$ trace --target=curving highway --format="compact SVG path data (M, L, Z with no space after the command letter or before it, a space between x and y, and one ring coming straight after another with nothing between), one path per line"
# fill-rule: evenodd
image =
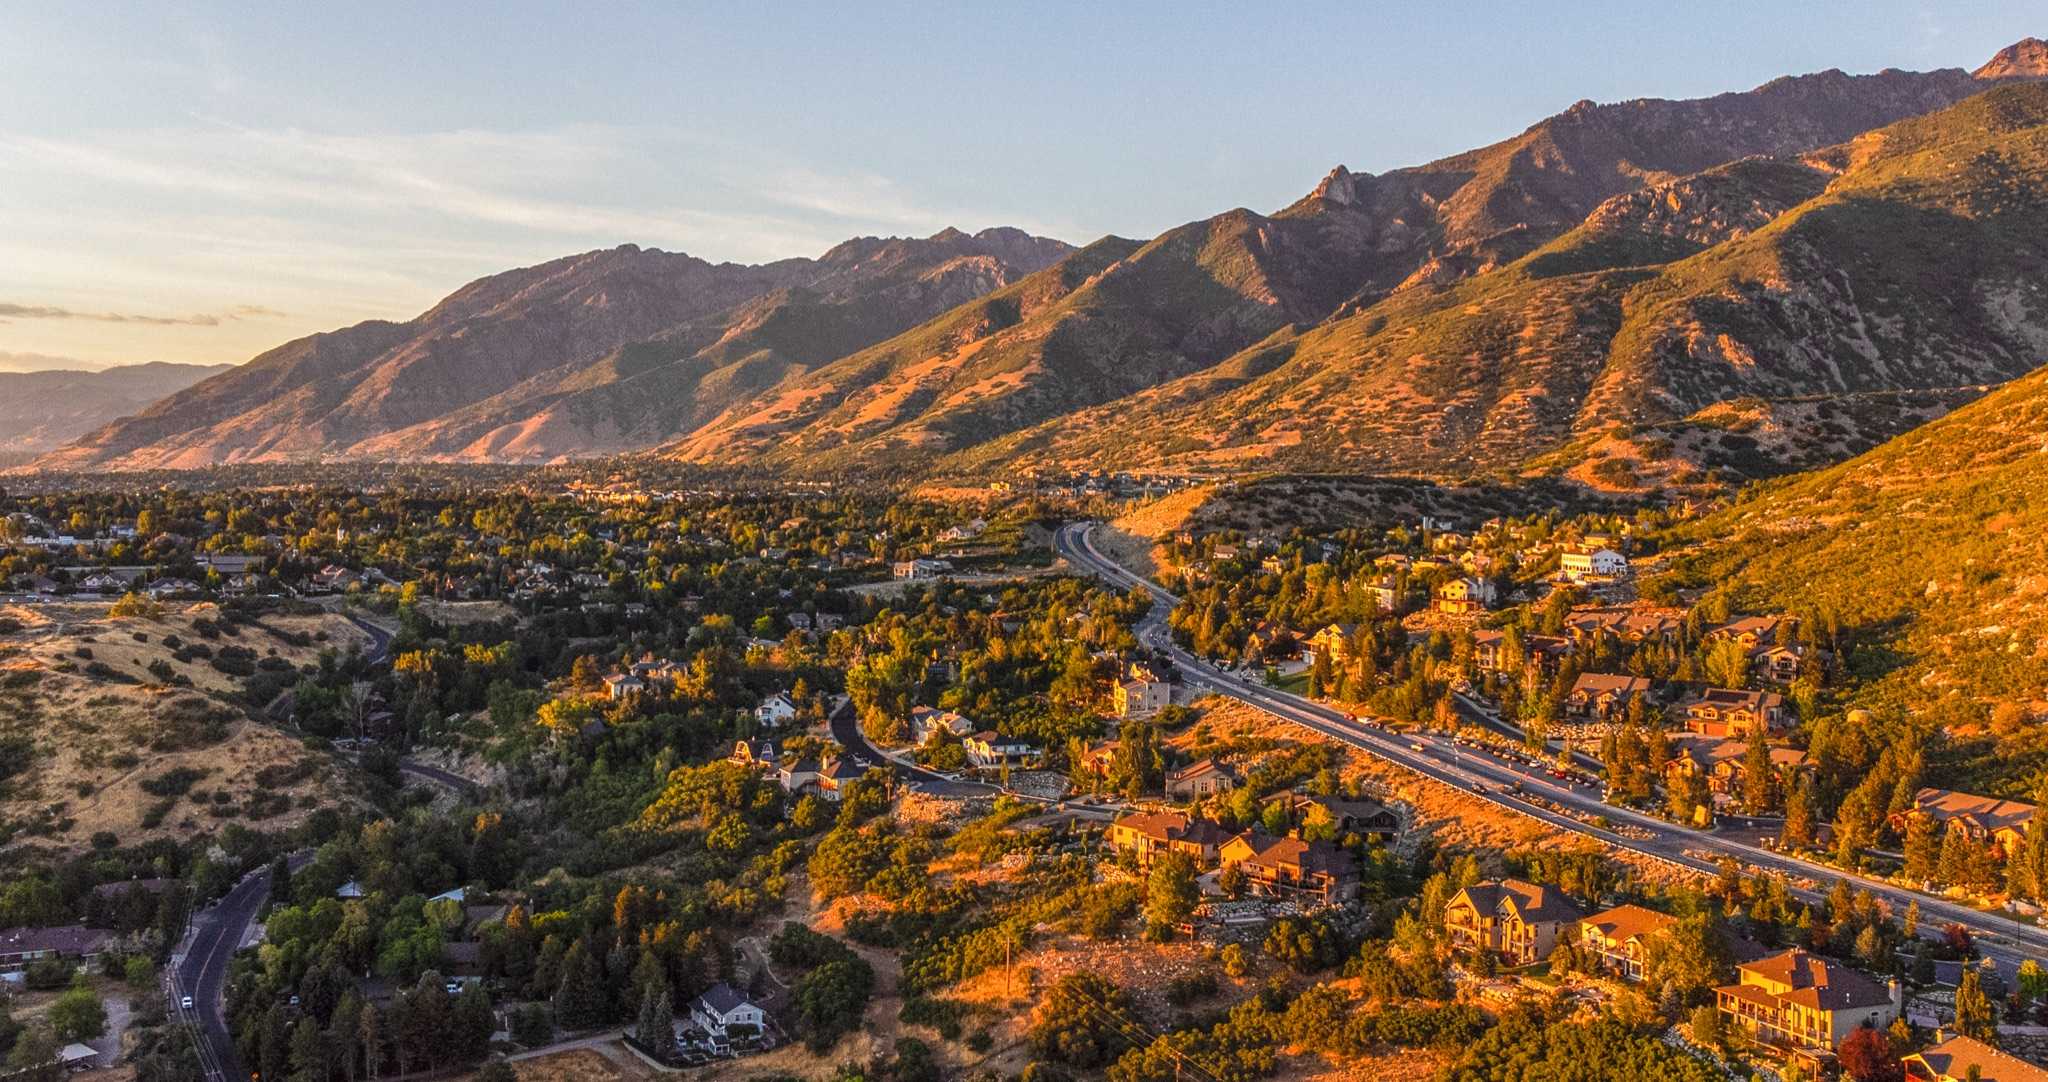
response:
M1447 737L1430 733L1393 733L1316 702L1231 675L1176 645L1166 623L1178 597L1107 558L1093 543L1094 521L1064 524L1053 538L1056 551L1076 568L1122 587L1144 589L1156 602L1134 630L1142 644L1171 656L1190 685L1235 698L1411 771L1476 793L1481 798L1523 815L1702 873L1719 874L1718 864L1701 853L1789 875L1824 880L1846 878L1902 912L1910 902L1919 902L1924 934L1937 935L1941 925L1952 922L1972 930L1981 951L2007 961L2048 957L2048 935L2036 927L2021 927L2009 919L1907 890L1882 880L1850 874L1711 833L1691 830L1634 810L1608 805L1594 791L1486 752L1462 747ZM1460 711L1474 724L1498 724L1470 701L1460 700ZM1626 836L1596 826L1577 816L1598 816L1631 829ZM1525 793L1577 814L1564 814L1508 791L1515 784Z

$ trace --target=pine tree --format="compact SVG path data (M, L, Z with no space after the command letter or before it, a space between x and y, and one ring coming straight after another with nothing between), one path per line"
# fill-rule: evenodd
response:
M1775 781L1767 743L1759 737L1750 739L1745 755L1743 770L1743 804L1745 812L1754 815L1768 811L1777 801Z
M673 1015L672 1004L668 993L664 990L643 998L635 1033L636 1038L643 1047L659 1054L666 1054L673 1039Z
M1804 778L1794 789L1788 800L1779 840L1782 847L1792 850L1802 850L1812 848L1816 821L1815 794L1811 778Z
M380 1074L383 1063L383 1026L377 1005L367 1002L362 1008L357 1030L357 1036L361 1043L365 1078L374 1079Z
M579 939L563 957L561 982L554 995L554 1008L560 1026L571 1030L595 1027L605 1022L606 1002L597 966L584 941Z
M1923 882L1934 879L1938 873L1942 844L1937 836L1933 819L1925 814L1916 813L1909 816L1904 842L1904 874L1910 879Z
M1975 1038L1995 1046L1997 1042L1996 1020L1993 1005L1982 989L1977 968L1967 965L1954 997L1955 1024L1958 1034Z

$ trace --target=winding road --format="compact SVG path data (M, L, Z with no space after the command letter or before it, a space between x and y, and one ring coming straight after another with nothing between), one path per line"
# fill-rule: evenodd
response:
M190 941L171 969L170 1006L175 1015L193 1024L200 1043L201 1061L208 1078L217 1082L246 1077L224 1015L223 992L231 958L241 948L270 892L270 868L266 865L246 875L220 900L193 916ZM286 859L293 871L310 862L311 853L295 853ZM186 1010L178 997L191 996L194 1006Z
M1594 793L1486 752L1460 746L1447 737L1429 733L1393 733L1319 703L1225 673L1175 644L1166 620L1179 598L1106 557L1093 542L1094 521L1062 526L1053 539L1056 551L1076 568L1121 587L1144 589L1156 602L1134 630L1141 644L1170 656L1192 686L1235 698L1411 771L1469 791L1501 807L1604 842L1709 875L1720 874L1716 860L1722 857L1796 878L1848 879L1901 912L1912 902L1918 901L1924 933L1933 936L1946 923L1960 924L1974 933L1980 951L2006 962L2048 957L2048 933L1936 897L1917 894L1882 880L1847 873L1708 832L1691 830L1631 809L1607 805ZM1499 724L1469 701L1460 701L1460 712L1475 724ZM1578 816L1599 817L1631 828L1627 835L1598 827ZM1507 791L1515 784L1525 793L1577 814L1564 814Z

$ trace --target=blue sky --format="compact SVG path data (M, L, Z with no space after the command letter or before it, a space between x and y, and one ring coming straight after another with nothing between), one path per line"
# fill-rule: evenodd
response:
M0 18L0 367L244 359L290 337L367 318L408 318L472 277L566 253L630 242L738 262L815 254L844 237L1010 224L1081 243L1111 232L1136 237L1240 205L1268 211L1296 199L1335 163L1379 172L1504 138L1577 100L1699 96L1819 69L1972 67L2022 35L2048 35L2048 13L2036 3L1780 3L1694 4L1668 18L1653 4L1023 4L682 4L12 5Z

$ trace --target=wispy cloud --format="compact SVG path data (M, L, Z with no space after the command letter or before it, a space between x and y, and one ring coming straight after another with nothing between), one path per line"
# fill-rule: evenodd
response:
M198 313L186 315L161 315L125 312L106 312L80 311L58 306L0 302L0 323L16 319L41 320L74 320L109 323L127 323L164 326L217 326L227 321L251 318L275 318L284 314L262 306L240 305L221 313Z

